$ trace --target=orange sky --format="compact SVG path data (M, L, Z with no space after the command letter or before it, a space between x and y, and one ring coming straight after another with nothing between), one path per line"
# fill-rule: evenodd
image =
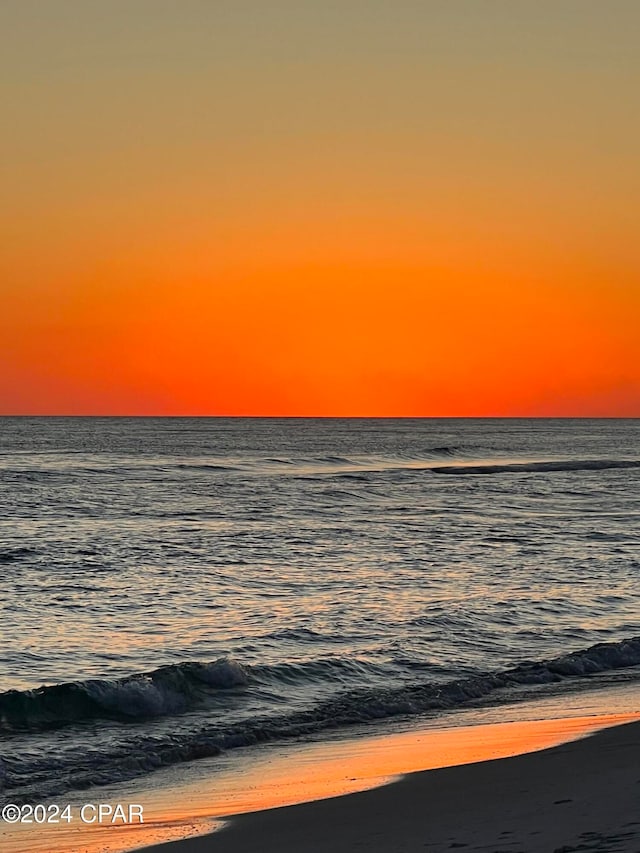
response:
M9 119L2 135L3 204L0 210L0 412L49 414L476 415L640 415L640 252L635 231L640 137L635 101L639 66L633 36L640 21L638 5L626 2L496 2L299 3L101 2L66 0L47 8L30 0L8 0L0 10L0 94Z

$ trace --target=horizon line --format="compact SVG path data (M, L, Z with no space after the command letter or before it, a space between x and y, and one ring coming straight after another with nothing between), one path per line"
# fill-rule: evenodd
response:
M640 420L640 415L272 415L250 414L237 415L229 414L146 414L124 413L115 414L65 413L48 414L44 413L0 413L0 418L46 418L51 419L55 418L66 419L74 418L119 419L182 419L253 420Z

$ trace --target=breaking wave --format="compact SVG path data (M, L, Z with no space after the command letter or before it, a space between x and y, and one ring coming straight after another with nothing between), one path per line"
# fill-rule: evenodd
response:
M150 672L112 680L90 679L23 691L11 690L0 694L0 731L40 731L95 719L133 720L173 715L198 706L221 691L279 686L299 687L324 680L345 688L362 677L383 679L389 675L388 667L355 658L331 657L308 661L246 666L232 659L222 658L210 663L192 662L164 666ZM640 636L616 643L602 643L546 661L523 663L515 667L443 683L429 682L389 688L374 687L340 693L329 701L331 719L346 723L403 713L415 713L432 708L447 707L512 685L546 683L640 664ZM317 723L325 718L319 705Z
M205 718L207 722L195 731L150 734L145 728L131 729L135 734L115 743L83 751L82 758L63 752L54 757L37 750L28 750L20 757L13 752L0 758L0 784L16 801L133 778L168 765L216 755L227 749L317 733L321 731L398 716L411 716L441 710L449 710L483 698L499 703L509 701L508 688L574 680L597 673L640 665L640 636L615 643L602 643L545 661L526 661L512 668L465 677L442 683L427 681L396 687L347 689L309 708L279 716L250 716L234 724L216 722L214 712ZM135 720L159 714L172 714L184 709L200 688L219 691L234 689L249 690L267 681L288 684L292 690L316 674L317 661L304 665L248 667L226 658L210 663L185 663L114 681L88 681L0 694L1 721L3 729L51 726L81 722L101 716ZM334 661L333 671L364 666L363 662ZM333 666L324 661L326 674Z
M225 690L246 685L248 680L247 670L240 664L230 659L223 658L211 663L188 662L161 667L151 672L113 680L94 679L59 684L26 691L12 690L0 694L0 732L27 730L36 731L50 729L94 719L135 719L164 716L182 712L200 703L206 691Z

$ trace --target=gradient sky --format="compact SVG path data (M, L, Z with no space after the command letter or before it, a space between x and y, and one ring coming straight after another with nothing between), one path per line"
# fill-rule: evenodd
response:
M638 236L640 121L640 4L635 0L135 0L0 0L1 203L0 208L0 412L9 414L518 415L640 415L640 243Z

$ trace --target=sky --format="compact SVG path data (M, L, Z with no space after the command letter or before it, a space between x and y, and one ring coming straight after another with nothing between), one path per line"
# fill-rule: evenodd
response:
M0 0L0 414L67 414L355 416L640 416L640 242L637 235L639 189L640 3L630 0L200 0Z

